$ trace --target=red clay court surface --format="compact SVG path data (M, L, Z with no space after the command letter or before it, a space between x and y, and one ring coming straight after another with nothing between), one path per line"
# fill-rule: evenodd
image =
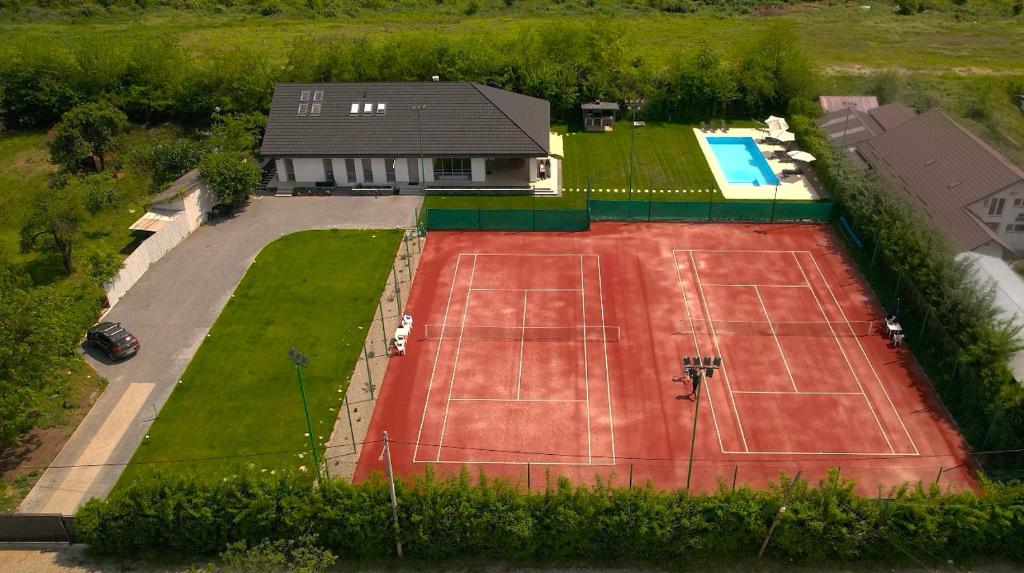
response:
M829 227L809 225L602 223L583 233L430 233L406 309L416 319L406 356L391 359L366 440L376 440L385 429L393 441L393 462L398 475L420 475L429 464L442 476L465 467L522 482L538 487L549 477L564 475L578 482L592 482L598 475L617 484L651 482L662 488L685 485L695 402L679 396L689 393L689 382L677 383L683 355L721 354L724 366L706 385L699 413L692 482L695 489L710 491L721 481L758 486L801 469L813 481L835 466L864 493L907 482L934 482L960 489L974 486L961 439L907 351L891 347L885 335L869 325L883 314ZM379 444L369 444L362 450L354 479L382 470Z

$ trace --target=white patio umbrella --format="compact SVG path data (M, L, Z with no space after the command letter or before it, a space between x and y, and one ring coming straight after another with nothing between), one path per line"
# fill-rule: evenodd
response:
M786 143L790 142L795 141L795 135L791 132L783 130L774 130L769 132L768 138L776 140L780 142Z
M788 130L789 126L785 118L780 117L771 115L764 122L768 127L769 131L781 131Z
M816 160L815 156L809 153L804 151L797 150L787 152L787 155L791 158L797 161L805 162L809 163Z

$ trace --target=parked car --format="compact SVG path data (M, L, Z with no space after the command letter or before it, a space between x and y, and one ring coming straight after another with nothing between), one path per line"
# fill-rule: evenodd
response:
M101 322L90 328L87 334L87 341L94 347L102 351L112 360L121 360L135 355L141 347L137 338L125 329L120 323L108 322Z

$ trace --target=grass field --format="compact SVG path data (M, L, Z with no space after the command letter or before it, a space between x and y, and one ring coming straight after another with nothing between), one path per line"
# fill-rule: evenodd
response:
M632 128L629 121L619 121L613 132L572 132L564 135L565 153L563 187L573 189L595 188L600 189L628 189L631 139L635 139L632 189L665 189L708 190L716 188L715 180L694 134L692 125L648 122L644 127Z
M328 439L349 380L403 233L399 230L355 231L332 230L301 232L277 240L262 250L227 304L152 427L148 439L140 446L118 484L122 487L149 471L194 471L208 476L246 461L268 470L304 466L311 468L302 403L288 349L295 347L310 357L303 373L314 431L320 444ZM209 459L203 462L172 463L168 461ZM268 455L262 452L289 452Z

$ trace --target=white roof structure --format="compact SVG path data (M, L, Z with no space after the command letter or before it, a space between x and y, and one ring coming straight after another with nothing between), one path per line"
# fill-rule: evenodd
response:
M1000 258L975 252L963 252L955 256L957 260L970 262L975 275L983 284L991 286L995 291L994 304L999 312L999 318L1012 321L1018 324L1024 324L1024 279L1019 275L1005 262ZM1015 353L1008 363L1015 379L1019 382L1024 382L1024 351Z

